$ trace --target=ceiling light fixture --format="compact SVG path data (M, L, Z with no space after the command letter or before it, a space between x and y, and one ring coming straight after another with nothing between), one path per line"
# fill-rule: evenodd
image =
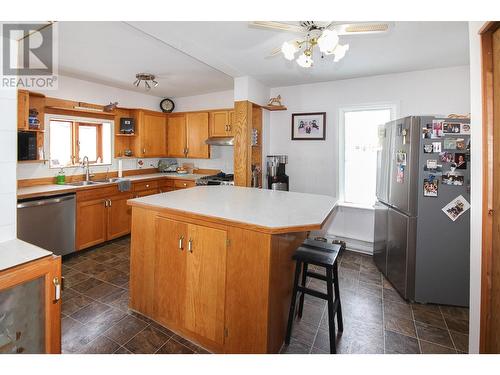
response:
M155 79L155 75L148 73L139 73L137 74L136 75L136 79L133 83L134 86L139 87L142 81L143 83L144 81L144 85L146 89L146 90L150 90L152 87L156 88L159 84Z

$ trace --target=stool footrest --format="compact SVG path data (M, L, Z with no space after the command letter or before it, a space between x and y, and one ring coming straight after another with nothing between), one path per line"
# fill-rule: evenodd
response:
M326 276L316 272L313 271L309 271L305 274L309 277L315 278L318 279L325 281L329 281L328 280Z
M298 292L302 292L324 300L328 300L328 295L324 293L306 287L298 286L297 288Z

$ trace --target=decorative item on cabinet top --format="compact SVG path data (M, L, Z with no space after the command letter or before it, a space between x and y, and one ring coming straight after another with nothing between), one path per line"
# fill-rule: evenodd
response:
M282 103L281 98L282 100L281 95L277 95L276 97L271 97L269 100L267 105L262 107L270 111L282 111L287 109Z

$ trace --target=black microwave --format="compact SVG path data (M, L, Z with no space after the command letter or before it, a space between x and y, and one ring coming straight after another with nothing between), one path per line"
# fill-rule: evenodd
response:
M36 132L18 132L18 161L31 160L37 160L37 136Z

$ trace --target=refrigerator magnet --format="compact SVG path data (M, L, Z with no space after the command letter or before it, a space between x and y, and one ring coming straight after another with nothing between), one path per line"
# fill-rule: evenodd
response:
M461 129L461 125L460 123L444 122L443 123L443 133L446 134L460 134Z
M444 149L447 150L453 150L457 149L457 139L445 138L443 142L444 144Z
M460 124L460 134L469 135L470 135L470 124Z
M405 166L407 165L407 155L405 152L401 152L401 151L396 154L396 163L400 165Z
M466 148L466 144L465 139L461 138L457 138L456 141L456 149L459 150L465 150Z
M433 120L432 125L432 133L431 138L438 138L443 136L443 121L441 120Z
M464 184L464 176L461 172L448 171L442 175L442 184L446 185L455 186L463 186Z
M458 197L454 199L444 207L443 206L442 210L452 221L455 221L462 215L470 208L470 204L469 203L462 195L459 195Z
M439 152L439 157L440 161L446 163L450 163L454 161L454 157L453 153L447 152L441 152L440 154Z
M432 153L433 151L433 144L432 144L428 143L430 144L425 144L423 145L424 153Z
M428 169L432 170L433 169L437 169L438 165L437 163L437 159L430 159L426 161L427 170Z
M434 142L432 143L433 151L434 153L438 153L441 152L441 142Z
M399 164L398 166L396 178L396 182L402 184L404 183L404 179L405 169L404 165Z
M456 153L455 152L454 161L456 165L456 169L467 169L466 154L464 153Z
M429 177L425 179L424 180L424 184L423 186L424 190L423 192L425 197L438 197L438 179L433 175L429 175Z

